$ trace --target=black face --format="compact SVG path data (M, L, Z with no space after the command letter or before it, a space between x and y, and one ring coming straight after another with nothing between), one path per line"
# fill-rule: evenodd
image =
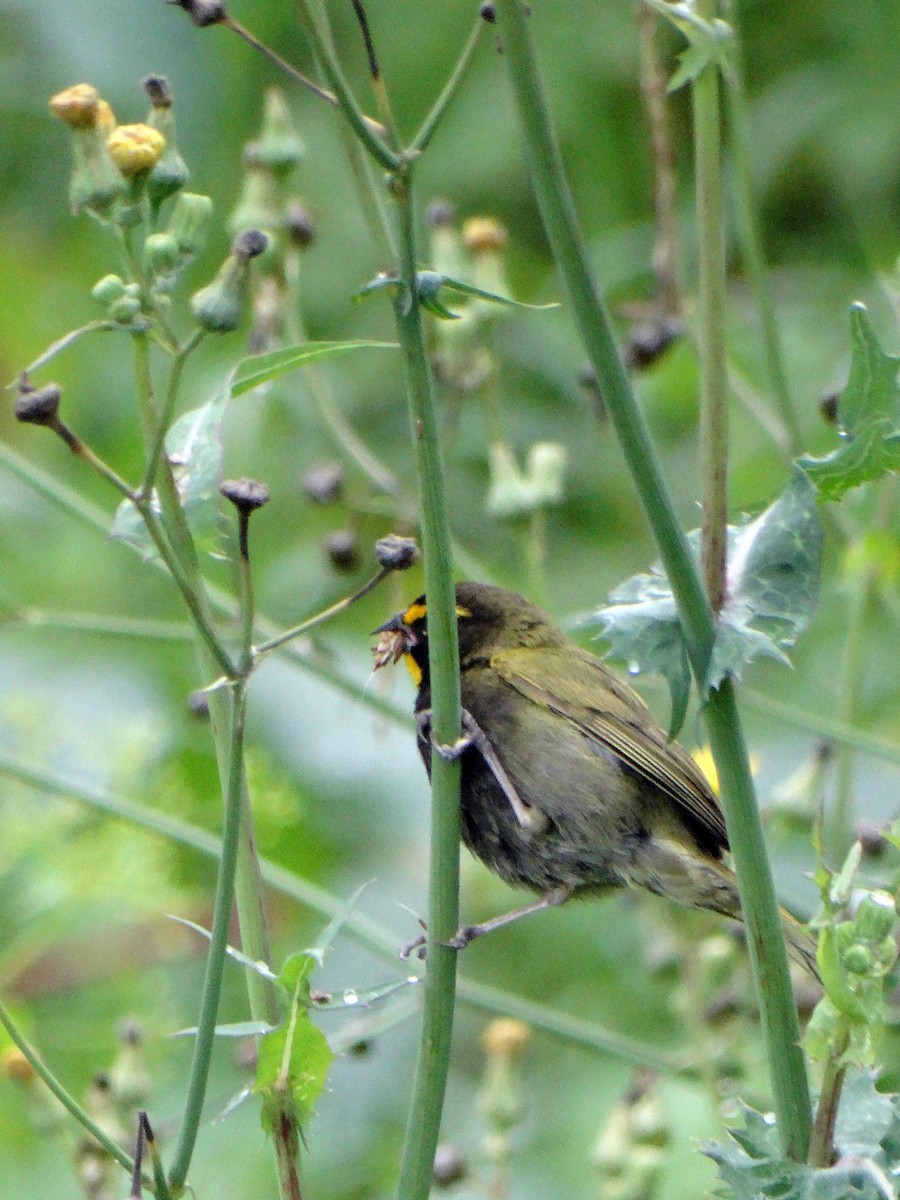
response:
M521 645L526 631L547 626L547 616L517 594L489 585L467 582L456 585L456 593L460 661L464 667L476 659L504 646ZM374 632L382 635L374 651L376 668L404 659L417 686L428 677L427 599L423 595Z

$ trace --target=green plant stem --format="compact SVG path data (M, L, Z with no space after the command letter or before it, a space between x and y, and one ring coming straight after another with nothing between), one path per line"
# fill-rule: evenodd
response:
M740 41L739 8L737 0L724 0L726 15L731 25L737 48L732 58L732 77L726 90L730 118L731 148L735 171L734 199L736 220L744 261L758 309L770 386L777 403L787 436L787 444L782 448L793 458L803 447L799 423L788 380L783 346L768 281L759 222L753 192L751 165L749 122Z
M700 465L702 505L701 557L703 576L711 609L715 615L721 610L726 595L728 428L728 388L725 323L727 309L724 216L722 191L719 68L715 59L692 81L695 188L698 234L699 293L698 298L698 335L700 354ZM711 22L716 16L716 0L696 0L697 15Z
M423 551L428 612L432 736L438 744L454 744L460 736L460 687L455 596L452 572L452 553L433 389L416 289L417 262L410 166L394 177L392 194L396 208L402 289L394 300L395 320L403 358L420 501ZM454 1006L457 952L445 945L458 927L460 762L449 762L436 753L432 755L432 800L426 978L423 1018L415 1081L406 1132L399 1188L400 1200L425 1200L429 1193L449 1062Z
M839 675L836 721L842 725L851 725L858 707L863 680L864 654L866 644L867 622L873 584L876 573L875 569L869 568L862 571L852 591L846 622L846 631ZM845 744L839 748L836 758L835 791L834 801L827 825L826 846L829 860L836 868L844 859L853 841L853 778L854 756L853 749Z
M842 1090L846 1074L846 1065L841 1060L849 1041L849 1034L845 1031L834 1036L836 1044L826 1063L809 1147L808 1164L813 1167L826 1168L832 1166L834 1134Z
M376 161L386 170L395 171L400 164L398 155L385 143L380 133L373 128L373 122L362 113L344 76L330 40L315 13L307 0L297 0L296 9L303 31L310 42L327 80L342 111L357 137ZM384 132L383 127L379 125L378 129Z
M562 1013L541 1004L463 977L458 983L460 1000L482 1011L516 1017L569 1043L630 1062L671 1072L695 1070L687 1058L607 1030L593 1022ZM208 858L221 860L222 844L218 836L169 814L156 812L126 798L77 780L68 780L42 766L25 762L0 751L0 773L25 785L79 801L110 816L187 847ZM346 902L274 862L259 859L261 877L268 886L304 906L333 919L345 911ZM396 966L400 938L360 912L354 911L347 916L342 928L361 945ZM254 1013L254 1019L265 1019L264 1015Z
M143 496L149 497L154 486L159 464L165 457L165 440L175 411L181 379L187 359L203 339L206 332L198 327L179 349L171 365L164 404L158 419L156 430L148 442L147 464L140 491Z
M593 278L540 83L526 12L521 0L496 0L495 11L525 141L526 156L541 214L581 335L674 593L694 675L703 693L714 632L710 607L673 510L645 424L617 352L602 294ZM733 689L728 681L709 695L706 713L712 748L722 785L723 801L759 996L780 1134L786 1154L799 1161L805 1160L811 1122L809 1096L783 937Z
M425 118L410 145L409 150L420 154L426 149L446 112L458 92L472 59L486 22L479 15L453 71L430 111Z
M261 644L257 647L255 657L259 658L343 612L378 586L392 571L388 568L383 568L360 588L349 596L343 598L319 613Z
M792 726L806 730L821 737L852 748L880 759L900 765L900 746L876 735L817 714L812 714L797 710L792 706L754 691L746 690L741 693L745 704L760 713Z
M84 1109L70 1094L47 1068L40 1057L24 1037L5 1006L0 1001L0 1022L12 1041L16 1045L36 1074L65 1108L99 1144L117 1162L130 1174L134 1169L134 1160L98 1126Z
M201 1119L214 1041L233 901L241 823L246 682L240 679L234 684L231 702L228 785L222 843L222 854L217 882L210 944L205 974L192 1064L185 1105L185 1111L169 1179L172 1191L179 1192L186 1180Z

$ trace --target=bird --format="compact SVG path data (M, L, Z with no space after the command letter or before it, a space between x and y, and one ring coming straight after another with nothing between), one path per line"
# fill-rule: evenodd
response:
M481 924L463 926L449 944L460 949L473 939L533 912L623 886L642 888L689 908L710 910L740 922L743 918L736 878L726 859L730 847L724 817L714 789L692 757L666 735L637 693L599 658L570 639L547 613L515 592L478 582L461 582L455 588L460 667L462 736L454 746L437 746L431 732L431 693L428 652L428 606L424 594L373 632L380 636L374 649L375 669L404 660L417 689L415 705L418 747L430 777L433 752L461 761L460 810L462 840L471 853L506 883L538 893L535 901ZM818 978L814 938L782 908L782 926L792 955Z

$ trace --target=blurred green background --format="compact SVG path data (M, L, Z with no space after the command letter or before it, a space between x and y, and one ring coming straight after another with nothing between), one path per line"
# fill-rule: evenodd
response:
M296 185L318 232L303 260L303 315L311 338L392 337L387 304L349 298L390 261L364 221L335 115L225 30L199 31L163 0L4 3L0 3L0 372L7 383L55 338L98 315L89 287L116 264L104 230L67 212L68 134L47 110L48 96L73 82L92 81L125 123L145 116L140 77L161 72L175 89L181 149L192 170L192 189L212 195L221 222L188 287L205 284L229 246L224 222L240 191L242 145L258 132L264 88L283 85L307 147ZM849 303L864 300L888 350L897 345L882 277L897 259L900 189L895 90L900 54L900 9L871 0L780 6L770 1L740 5L752 125L754 181L789 374L808 450L826 453L836 436L819 418L818 398L847 372ZM102 617L184 620L172 587L130 550L49 500L4 455L0 472L0 751L58 774L217 830L220 807L209 731L185 701L201 683L190 644L104 635ZM204 945L165 918L172 912L208 925L214 876L208 860L3 772L0 796L0 991L51 1066L77 1095L116 1059L118 1022L133 1017L146 1026L150 1114L165 1150L177 1126L190 1047L170 1034L195 1022ZM269 660L253 685L250 764L262 853L343 897L370 879L358 907L402 942L414 936L426 901L427 787L411 735L286 659ZM737 1025L698 1035L688 1015L697 1002L671 954L722 924L675 914L656 900L614 897L541 916L467 949L461 972L655 1045L695 1052L701 1035L744 1099L766 1105L765 1078L752 1037L728 1048ZM564 501L547 513L544 602L564 620L586 613L655 555L616 447L578 378L583 357L566 311L504 316L493 332L505 436L521 456L536 440L560 441L569 452ZM266 479L273 500L253 525L258 610L289 625L342 595L371 572L371 543L396 527L395 515L333 441L298 377L235 401L226 418L226 474ZM632 5L533 1L535 34L581 218L622 330L622 308L651 298L652 178L637 79L637 43ZM502 62L488 28L464 86L418 170L420 199L449 199L462 218L491 213L508 227L507 274L515 297L543 303L560 295L524 170ZM511 1195L528 1199L605 1194L590 1149L631 1078L631 1064L538 1033L522 1061L527 1110L514 1138ZM337 1061L303 1155L308 1194L333 1200L391 1194L417 1037L410 1019ZM848 607L879 488L852 493L827 541L822 604L788 671L768 662L747 672L753 691L829 719L838 711ZM529 587L527 532L487 510L489 419L478 399L444 400L448 486L456 537L494 582ZM411 133L454 64L478 6L369 0L367 8L398 123ZM142 456L125 336L86 338L36 379L61 382L67 422L126 477L137 477ZM393 354L365 350L321 371L343 414L407 489L414 487L402 382ZM696 358L685 339L636 380L684 524L696 526ZM0 1080L0 1196L80 1197L65 1138L46 1129L41 1107L11 1080ZM252 1100L222 1122L204 1126L191 1178L199 1197L276 1196L271 1160ZM404 709L413 697L404 672L370 678L369 631L422 589L416 575L395 578L315 639L321 662ZM687 1200L711 1185L713 1170L694 1142L721 1129L701 1083L661 1074L658 1110L671 1131L658 1195ZM896 596L869 605L856 725L899 741ZM460 1008L444 1133L480 1171L485 1122L475 1103L485 1065L479 1039L487 1015ZM744 405L734 405L733 511L758 511L785 485L786 459ZM0 406L0 440L22 459L112 518L116 498L47 434L15 425L9 402ZM746 713L763 804L812 756L817 734L749 705ZM746 391L768 393L757 316L733 246L729 327L731 362ZM814 908L807 812L771 823L779 891L803 913ZM235 0L232 14L293 62L312 71L288 2ZM895 815L898 768L862 754L854 762L856 816L876 823ZM364 988L404 973L342 936L316 986ZM184 407L206 401L247 341L237 334L207 341L189 367ZM672 97L688 304L693 276L689 98ZM324 918L272 895L276 956L309 946ZM463 913L478 920L509 908L515 897L466 858ZM364 105L373 110L351 5L330 4L337 41ZM220 1045L207 1104L211 1122L248 1079L233 1045ZM310 468L337 461L345 471L344 499L317 506L299 485ZM321 540L339 528L355 532L361 557L347 574L334 569ZM37 614L96 615L101 633L37 626ZM245 1018L243 978L229 968L222 1019ZM644 692L665 722L666 689L650 679ZM229 564L209 559L209 577L231 589ZM661 45L670 66L679 43L664 32ZM456 1194L486 1195L471 1178ZM329 1034L347 1018L322 1016ZM888 1071L900 1066L891 1038Z

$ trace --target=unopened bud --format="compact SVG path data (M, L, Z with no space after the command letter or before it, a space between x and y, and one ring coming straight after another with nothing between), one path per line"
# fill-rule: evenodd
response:
M156 108L170 108L173 102L173 96L171 88L166 78L162 76L152 74L146 76L141 80L141 84L151 103Z
M486 1053L490 1056L512 1059L520 1056L531 1038L531 1028L523 1021L512 1018L498 1018L491 1021L482 1033L481 1042Z
M190 172L178 149L172 93L167 81L161 76L147 76L143 82L145 90L150 98L152 106L147 118L147 125L158 131L165 140L164 150L152 170L146 184L148 197L153 206L157 207L172 195L184 187L188 181Z
M283 211L276 178L270 170L257 162L255 146L248 156L240 195L228 222L229 229L235 234L252 227L274 231L279 228L283 219Z
M97 302L105 306L120 298L125 293L125 284L121 277L115 274L108 274L98 280L91 291L91 296Z
M508 242L508 233L502 223L491 217L475 217L466 221L463 227L463 239L467 249L474 256L486 253L497 253L502 252Z
M893 897L885 891L876 891L865 894L858 906L853 922L856 934L862 940L868 942L878 942L892 932L896 921L897 915Z
M436 1147L433 1165L432 1180L436 1189L447 1188L464 1179L468 1173L468 1166L459 1148L451 1143L441 1143Z
M21 380L14 407L14 415L19 422L45 426L56 424L62 391L57 383L51 383L35 390L27 381Z
M176 240L171 233L163 232L148 235L144 242L143 253L143 260L145 269L150 276L156 279L170 275L176 271L181 262L181 254Z
M6 1047L0 1056L0 1071L3 1077L20 1084L27 1086L34 1082L37 1078L35 1070L22 1051L15 1044Z
M169 2L186 11L195 25L202 28L225 21L227 17L225 6L220 0L169 0Z
M332 503L340 499L344 489L344 476L342 468L337 464L322 464L312 468L301 477L300 485L303 491L309 499L319 504L325 504Z
M356 533L351 530L335 530L323 537L322 545L333 567L339 572L350 572L356 570L360 564L359 542Z
M196 257L205 247L213 210L213 201L207 196L195 193L181 192L175 201L168 223L167 231L175 240L182 256L187 260Z
M266 91L261 136L255 147L257 160L281 179L296 167L304 153L304 145L297 131L281 90L277 88L270 88Z
M261 482L244 477L237 480L225 480L220 484L219 491L227 499L232 502L241 513L249 513L265 505L270 499L269 487Z
M266 235L257 230L249 230L239 236L233 244L232 251L211 283L191 297L191 308L194 316L200 326L210 332L223 333L236 329L239 323L247 291L249 266L249 261L263 252L268 244Z
M436 199L429 204L426 211L426 224L433 229L452 227L456 219L456 209L450 201L443 199Z
M482 19L492 25L496 20L495 8L493 3L488 2L481 4L479 10L479 14Z
M645 369L655 363L684 331L683 326L677 318L665 317L637 325L629 333L624 351L625 367L635 370Z
M127 292L107 306L110 319L123 326L131 325L141 312L141 302L139 298Z
M304 249L311 245L315 239L316 233L314 224L309 214L298 201L293 200L289 203L285 216L285 228L291 245L298 249Z
M375 546L375 557L381 567L387 570L398 571L406 570L415 564L419 558L419 549L414 539L391 534L379 540Z

